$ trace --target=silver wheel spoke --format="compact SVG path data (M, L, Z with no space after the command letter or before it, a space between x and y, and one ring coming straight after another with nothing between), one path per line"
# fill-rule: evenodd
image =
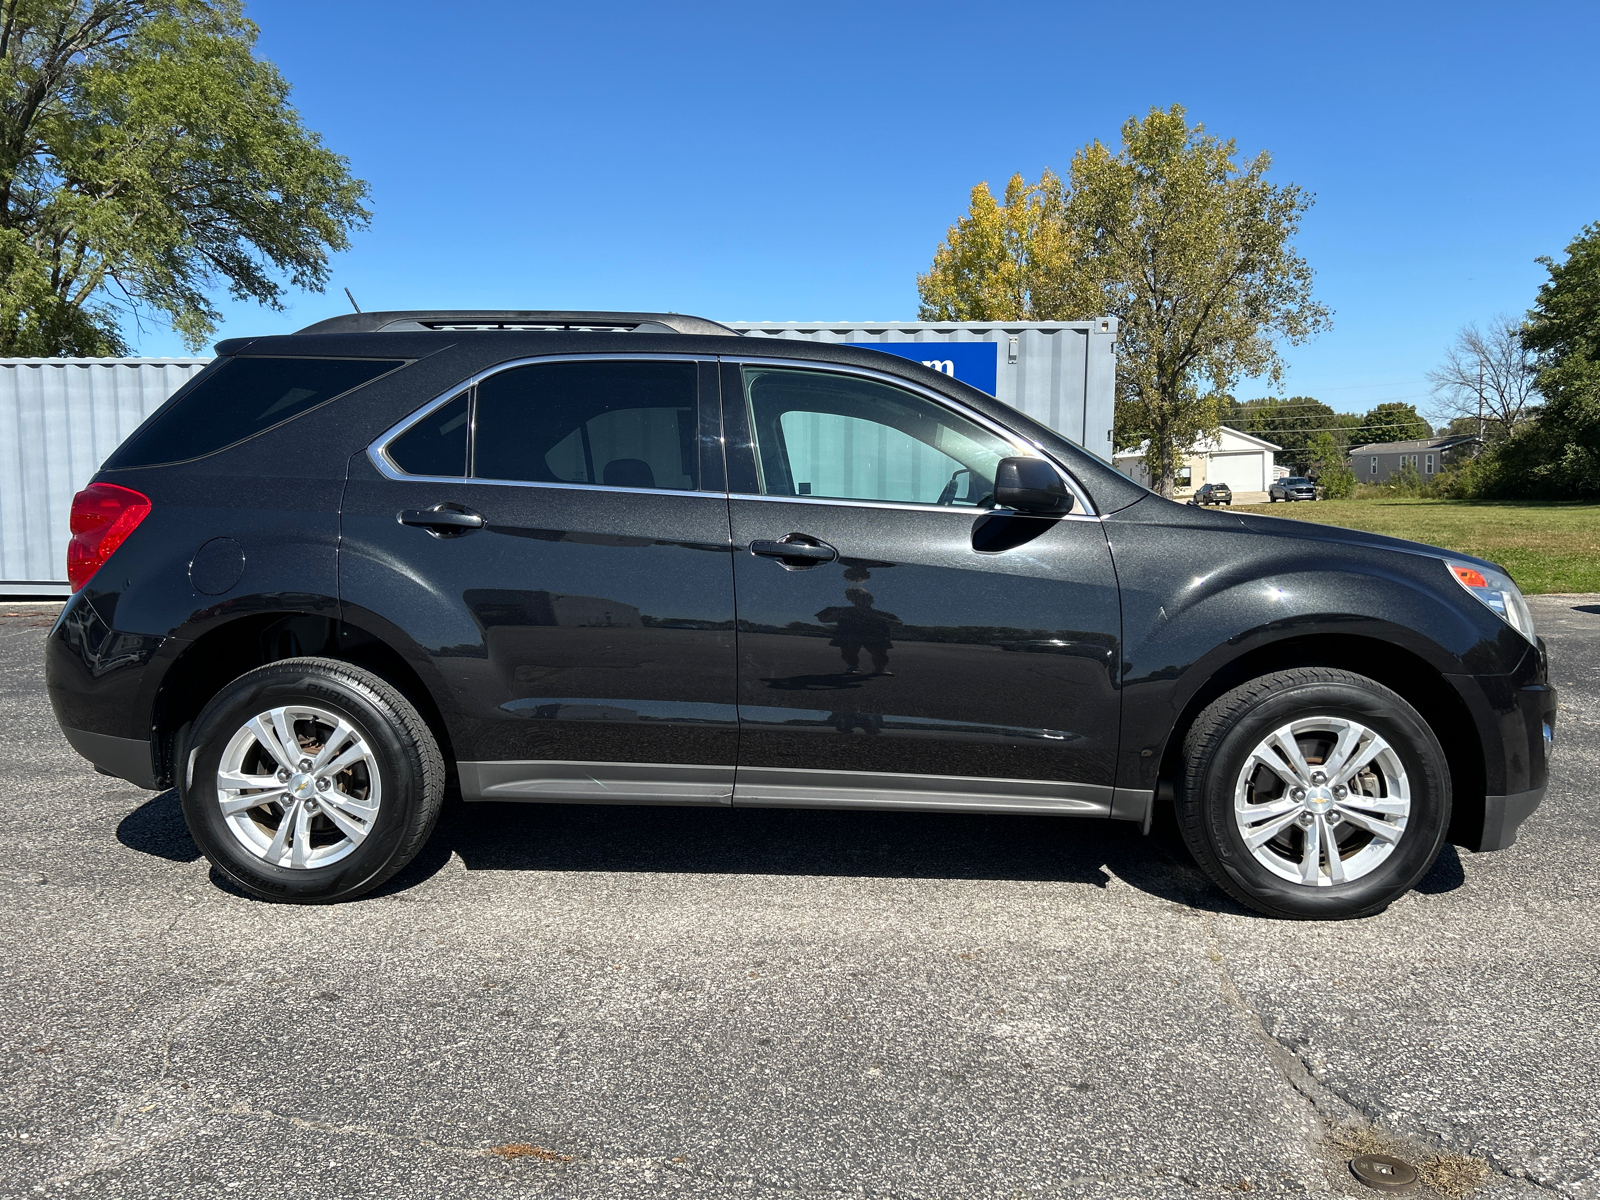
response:
M1403 815L1409 813L1410 805L1406 800L1391 798L1370 797L1352 792L1339 801L1338 807L1346 810L1357 809L1394 815Z
M312 773L325 773L331 771L326 765L334 755L340 751L350 740L356 737L355 729L341 718L333 733L329 735L324 745L313 761L311 769Z
M221 798L219 802L222 814L228 816L275 801L282 801L285 791L281 785L267 791L251 793L230 797Z
M376 815L377 809L376 805L350 795L336 787L323 794L322 799L325 804L335 804L342 810L363 821L369 821Z
M358 843L366 837L370 827L363 820L354 818L352 814L344 810L343 806L336 805L325 797L320 807L323 814L342 832L353 842Z
M324 767L320 769L319 774L328 775L335 775L367 757L368 751L363 743L358 742L353 746Z
M282 742L273 726L265 723L259 715L249 723L247 727L257 741L273 758L281 767L292 772L297 769L298 760L289 758L289 752ZM262 714L270 718L275 715L281 720L281 709L278 714Z
M311 850L309 837L312 818L305 804L296 805L290 867L303 868L307 866Z
M1259 748L1251 755L1250 764L1264 766L1281 780L1288 787L1301 786L1303 782L1295 773L1294 769L1278 755Z
M1320 819L1304 830L1304 847L1300 864L1301 882L1314 885L1318 882L1320 873L1322 823Z
M233 771L219 771L217 777L218 787L233 790L282 790L282 785L275 775L256 775Z
M1295 782L1302 787L1308 785L1310 780L1310 768L1289 729L1286 727L1275 732L1268 740L1267 745L1278 750L1295 774Z
M1246 843L1253 851L1276 836L1284 829L1293 823L1298 815L1299 805L1295 809L1255 827L1246 833L1245 838Z
M1370 817L1362 813L1341 809L1344 821L1390 843L1398 842L1403 830L1393 825Z
M291 770L298 770L301 757L298 740L294 732L286 709L278 708L271 711L272 726L279 739L286 757L285 761Z
M1369 741L1365 741L1341 765L1337 774L1329 772L1330 776L1336 784L1348 784L1349 780L1358 774L1382 753L1390 749L1387 743L1374 733Z
M1287 812L1296 812L1301 809L1302 803L1288 795L1274 800L1258 803L1240 802L1236 804L1236 811L1242 822L1255 823L1261 820Z
M1329 778L1337 780L1351 754L1355 752L1362 743L1363 737L1370 732L1357 725L1347 723L1338 732L1334 746L1329 750L1320 767Z
M1319 840L1323 847L1327 863L1330 882L1336 884L1345 882L1345 875L1339 843L1335 837L1325 815L1318 814L1315 821Z
M263 854L265 860L273 865L282 865L282 860L292 832L295 818L303 806L298 802L291 802L285 809L272 839Z

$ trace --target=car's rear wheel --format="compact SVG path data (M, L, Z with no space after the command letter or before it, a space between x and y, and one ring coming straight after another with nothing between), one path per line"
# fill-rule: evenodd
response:
M329 902L353 897L380 885L405 866L427 840L442 804L445 772L438 745L418 711L399 691L372 673L336 660L297 657L271 664L240 676L213 698L195 721L184 749L179 791L186 820L197 843L216 869L244 890L264 899L291 902Z
M1399 694L1364 676L1329 668L1300 668L1261 677L1231 691L1206 708L1187 733L1178 807L1183 837L1200 866L1228 895L1257 910L1277 917L1336 919L1376 914L1415 885L1430 868L1442 847L1450 816L1450 775L1440 743L1423 718Z

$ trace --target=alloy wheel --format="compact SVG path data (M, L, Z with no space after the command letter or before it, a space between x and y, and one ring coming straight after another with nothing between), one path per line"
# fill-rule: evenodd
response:
M1297 719L1270 732L1249 754L1237 778L1233 813L1238 833L1255 859L1279 877L1304 886L1323 887L1352 882L1370 873L1392 855L1403 837L1411 811L1411 791L1404 764L1392 746L1375 730L1344 717L1312 716Z
M347 719L317 707L292 705L268 709L251 718L234 734L223 751L216 776L217 801L228 829L245 849L270 865L298 869L320 868L337 862L355 850L373 829L382 799L377 759L365 739Z

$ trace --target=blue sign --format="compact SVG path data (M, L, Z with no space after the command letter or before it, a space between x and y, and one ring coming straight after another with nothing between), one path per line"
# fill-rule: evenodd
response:
M851 346L874 350L913 360L992 395L997 393L998 356L999 344L992 342L851 342Z

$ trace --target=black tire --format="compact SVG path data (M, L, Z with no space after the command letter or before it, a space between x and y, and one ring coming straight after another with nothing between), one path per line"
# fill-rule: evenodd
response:
M1376 914L1413 887L1432 866L1443 845L1451 813L1450 773L1438 738L1416 710L1397 693L1369 678L1347 671L1320 667L1294 669L1260 677L1225 694L1206 708L1187 732L1183 745L1184 769L1177 788L1177 814L1184 841L1202 869L1226 894L1261 913L1288 919L1349 919ZM1397 754L1411 790L1411 808L1404 830L1389 855L1361 879L1317 887L1283 879L1261 864L1247 846L1233 815L1234 788L1252 752L1272 731L1300 717L1316 716L1354 719L1380 735Z
M227 685L205 706L189 733L178 774L182 808L190 833L215 868L243 890L265 900L294 903L328 903L351 898L380 886L415 857L430 836L444 797L446 770L436 740L415 707L394 687L370 672L337 660L305 657L279 661L246 673ZM271 708L299 704L309 705L347 720L372 751L380 781L381 801L364 839L338 861L322 867L279 866L249 851L231 829L220 807L217 771L227 744L253 717Z

